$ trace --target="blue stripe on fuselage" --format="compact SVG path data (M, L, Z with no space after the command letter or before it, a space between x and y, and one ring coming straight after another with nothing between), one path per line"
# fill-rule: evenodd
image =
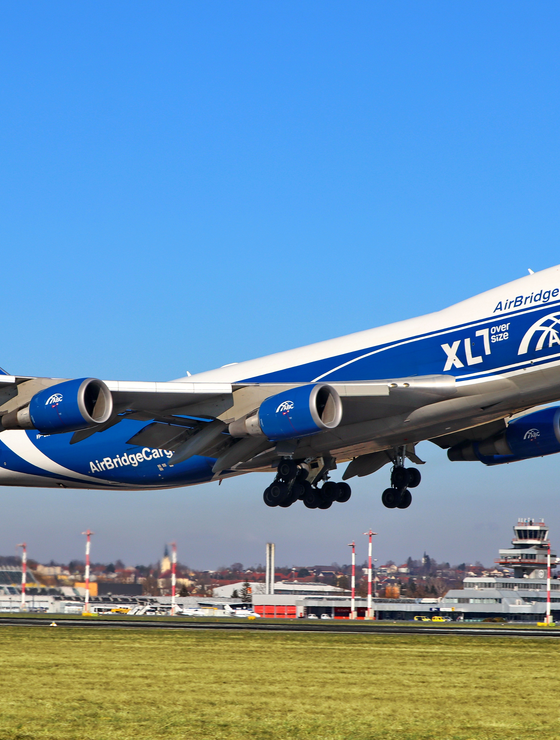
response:
M560 349L560 322L556 329L550 328L549 335L540 351L536 349L542 330L538 328L527 352L519 354L521 342L534 325L550 314L560 320L560 302L556 301L528 309L522 309L497 316L465 323L448 328L414 336L395 342L387 343L248 378L238 382L315 382L319 380L335 382L351 382L447 373L459 379L481 377L489 373L505 372L513 366L518 369L555 359Z

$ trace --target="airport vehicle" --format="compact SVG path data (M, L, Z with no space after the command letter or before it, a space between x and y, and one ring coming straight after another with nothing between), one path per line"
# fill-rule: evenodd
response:
M446 450L451 461L473 461L497 465L560 452L560 406L541 408L560 400L560 266L527 276L432 314L171 381L152 383L0 375L0 485L90 488L118 490L167 488L213 481L254 471L270 471L275 477L262 496L268 506L288 507L301 499L307 508L329 509L334 502L347 502L351 495L350 478L370 475L387 464L391 466L390 485L381 496L385 507L407 509L421 477L418 467L421 463L414 446L427 439ZM348 462L341 481L331 480L334 470Z
M436 615L431 618L431 621L436 622L448 622L452 621L450 617L445 617L437 615Z
M322 613L320 619L323 620L330 620L331 618L331 616L330 615L326 613Z
M414 621L421 621L428 622L432 620L429 618L430 617L418 615L416 616L414 616Z
M318 620L319 618L317 614L311 613L313 614L308 614L307 617L309 619Z

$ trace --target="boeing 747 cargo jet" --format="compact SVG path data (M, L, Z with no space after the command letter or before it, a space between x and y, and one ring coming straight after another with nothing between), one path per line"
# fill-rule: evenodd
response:
M416 451L416 444L427 439L446 450L450 461L477 461L492 466L560 452L560 406L548 405L560 400L560 266L535 273L435 313L168 382L104 381L92 378L62 379L0 375L0 484L7 485L101 489L155 489L198 484L256 471L270 472L273 479L264 492L265 505L289 507L300 499L307 508L328 509L335 502L346 502L352 494L348 479L369 475L390 464L390 484L381 496L385 507L406 509L421 478ZM330 479L345 462L340 482Z

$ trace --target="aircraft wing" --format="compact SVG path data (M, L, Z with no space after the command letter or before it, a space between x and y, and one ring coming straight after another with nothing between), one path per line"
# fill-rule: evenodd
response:
M75 444L126 419L151 422L128 441L133 444L176 451L172 463L178 463L194 455L203 455L216 458L215 472L246 467L273 466L279 457L288 454L282 445L262 436L233 437L229 433L229 424L253 415L265 400L307 383L254 383L198 382L194 380L164 382L104 381L113 398L114 410L110 418L97 426L74 432L71 442ZM429 375L361 382L328 383L339 396L342 407L342 419L338 428L317 436L337 458L350 459L366 455L368 451L360 446L373 438L371 425L384 429L393 424L396 433L403 429L401 419L410 424L414 415L421 415L414 423L423 425L435 410L450 404L456 417L469 407L469 398L458 398L455 378L448 375ZM36 392L65 381L58 379L21 377L0 375L0 413L6 413L23 407ZM354 474L358 475L387 461L386 455L356 462ZM308 436L298 451L310 456L314 449L307 450ZM448 442L439 437L435 442L443 446Z
M196 454L218 458L217 469L224 470L248 465L269 467L274 460L284 454L274 441L261 437L234 439L228 434L228 424L255 412L264 400L303 384L211 384L194 389L195 383L169 383L153 384L108 382L116 406L125 409L123 417L153 421L128 441L132 444L175 450L174 465ZM420 377L367 382L329 384L340 396L343 408L342 426L355 425L405 412L452 397L456 394L455 379L450 376L426 376ZM74 442L84 438L95 431L85 430L74 435ZM180 418L180 414L196 418Z

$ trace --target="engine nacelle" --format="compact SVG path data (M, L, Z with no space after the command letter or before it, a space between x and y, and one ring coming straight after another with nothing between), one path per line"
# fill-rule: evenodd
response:
M342 418L342 403L336 390L327 384L314 384L294 388L275 395L263 401L257 413L248 418L236 421L229 425L229 432L233 437L254 436L264 436L273 441L294 439L315 434L324 430L337 428Z
M448 450L448 456L450 460L478 460L487 465L501 464L553 454L560 452L560 407L548 407L511 421L506 430L498 435L481 442L470 442L457 445Z
M47 388L34 395L28 406L4 415L1 420L3 429L35 429L44 434L51 434L78 431L108 421L113 411L113 402L111 392L101 380L86 378L66 381Z

